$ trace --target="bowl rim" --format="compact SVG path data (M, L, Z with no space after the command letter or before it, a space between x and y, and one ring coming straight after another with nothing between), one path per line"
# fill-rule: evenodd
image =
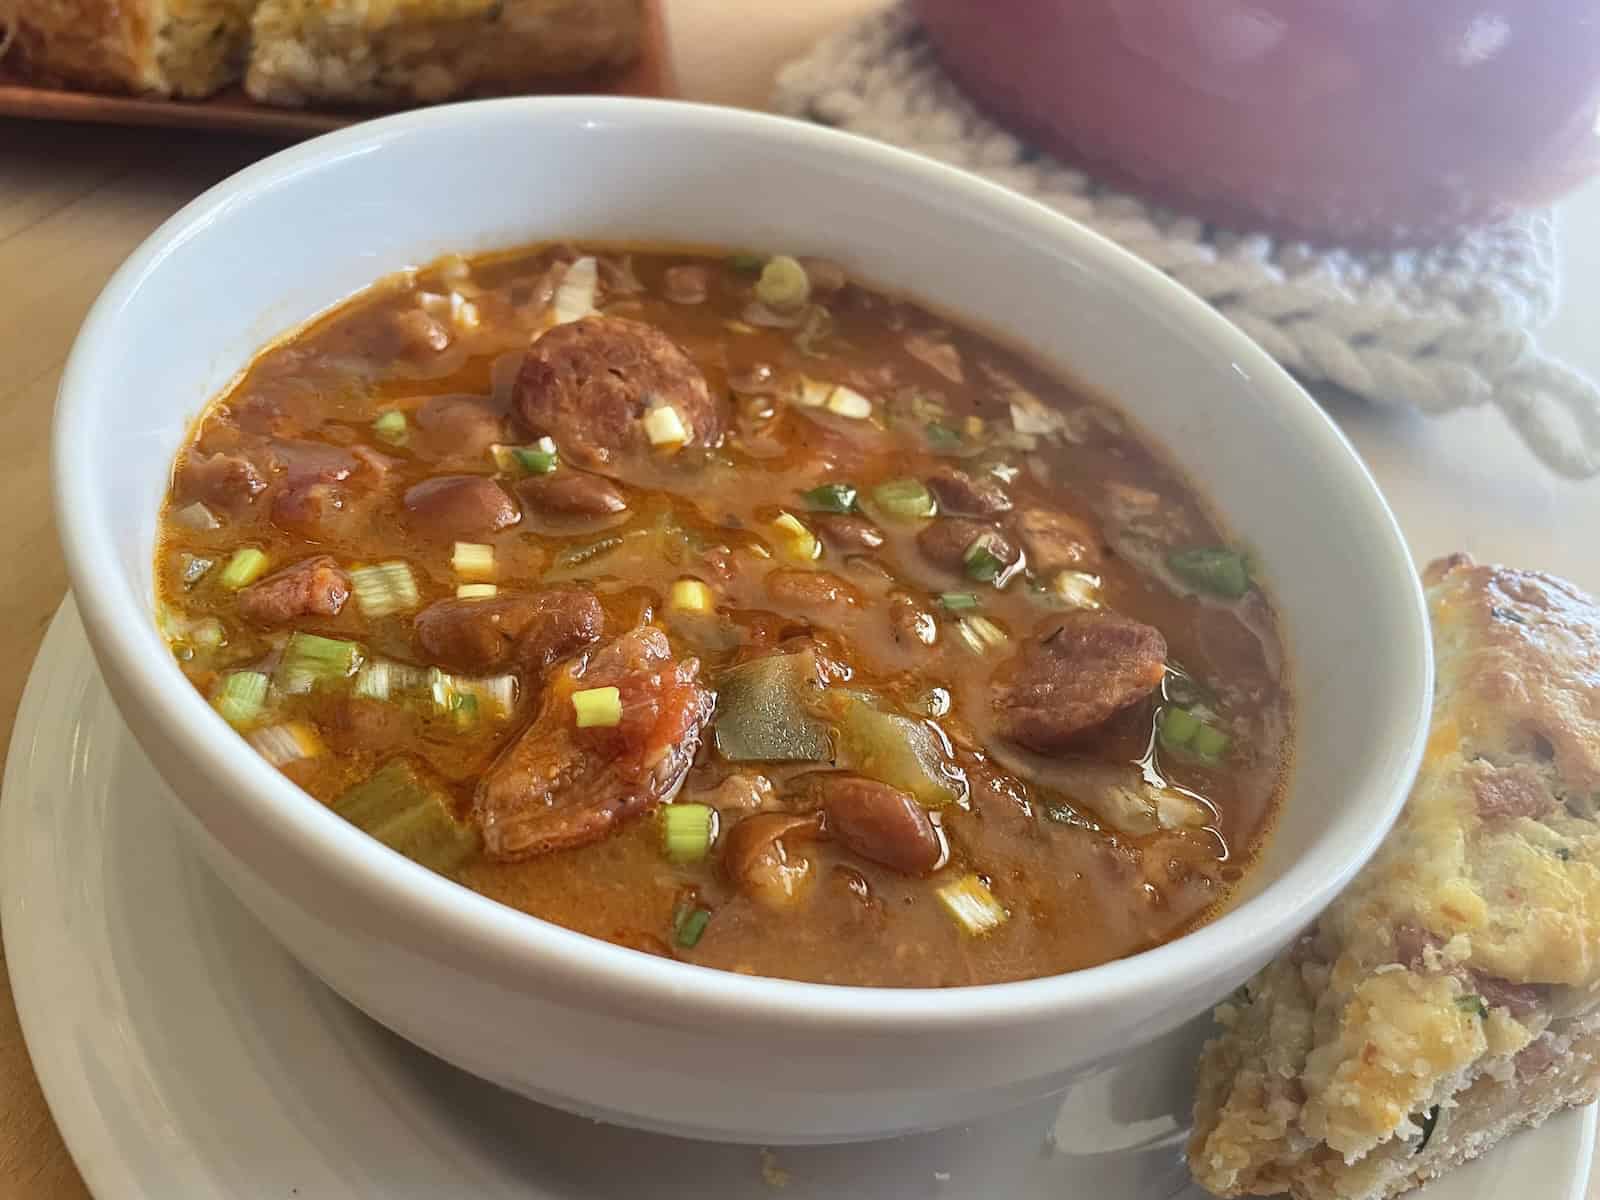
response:
M438 106L369 121L285 149L224 179L178 211L147 238L111 277L80 328L62 377L53 427L52 465L55 513L71 581L97 656L151 723L175 742L186 765L231 785L232 803L281 847L303 856L309 870L330 873L407 927L494 966L494 974L569 988L611 1003L648 1007L660 1021L762 1023L845 1032L932 1032L979 1024L1006 1025L1107 1005L1216 974L1218 962L1265 958L1311 921L1371 856L1400 811L1423 754L1433 685L1433 662L1423 593L1399 526L1370 474L1335 424L1272 358L1211 307L1150 265L1042 203L931 159L837 130L770 114L677 101L587 97L521 97ZM1289 434L1336 466L1351 506L1387 545L1375 572L1392 581L1414 669L1396 668L1410 694L1397 697L1413 721L1400 767L1365 830L1338 838L1327 830L1278 877L1203 926L1150 950L1079 971L1012 982L944 988L855 987L743 975L632 951L511 909L439 876L368 838L290 782L251 750L192 688L172 689L149 668L160 643L153 622L128 623L93 564L115 554L88 472L75 465L94 413L96 360L145 280L198 229L228 218L229 210L339 160L374 153L418 135L500 121L562 127L618 123L671 135L755 135L852 171L887 172L964 200L1070 247L1085 270L1117 276L1229 357L1255 383L1276 393ZM1384 787L1376 767L1364 790L1370 795ZM1330 840L1354 846L1336 854Z

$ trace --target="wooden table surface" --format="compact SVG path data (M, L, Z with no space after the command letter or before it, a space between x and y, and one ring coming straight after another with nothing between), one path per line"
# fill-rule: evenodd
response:
M8 569L0 597L0 750L7 746L28 666L67 584L49 511L48 432L56 381L77 326L111 271L159 223L198 192L274 148L272 143L231 137L0 121L0 561ZM1418 559L1460 548L1490 558L1558 571L1600 592L1600 483L1583 485L1552 479L1506 436L1493 412L1467 413L1441 423L1344 402L1332 409L1388 493ZM827 0L739 5L734 20L728 0L664 0L680 89L689 98L725 103L761 104L776 66L825 33L881 0ZM87 1194L44 1107L20 1036L4 972L0 969L0 1200L82 1200ZM1600 185L1564 205L1565 299L1546 343L1600 375L1600 348L1584 315L1600 310ZM1589 1200L1600 1200L1600 1186L1591 1180Z

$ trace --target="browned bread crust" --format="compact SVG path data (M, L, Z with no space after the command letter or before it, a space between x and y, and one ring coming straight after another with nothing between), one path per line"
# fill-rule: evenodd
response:
M1290 1194L1302 1200L1370 1200L1394 1195L1484 1151L1506 1134L1564 1107L1593 1100L1600 1080L1600 608L1577 588L1546 575L1477 564L1458 554L1425 572L1439 669L1432 730L1423 766L1399 823L1373 861L1305 936L1217 1012L1224 1033L1208 1045L1202 1060L1190 1160L1196 1180L1220 1196Z

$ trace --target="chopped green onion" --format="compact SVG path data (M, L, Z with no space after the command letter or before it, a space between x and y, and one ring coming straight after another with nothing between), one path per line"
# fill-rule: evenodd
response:
M1489 1010L1482 996L1475 994L1467 994L1456 997L1455 1006L1463 1012L1476 1014L1479 1018L1487 1018Z
M777 255L768 260L763 267L755 288L757 301L777 312L789 312L799 309L809 301L811 288L805 269L795 258L787 255Z
M848 483L827 483L801 493L809 508L816 511L844 514L853 511L856 505L857 489Z
M514 675L505 675L476 678L450 677L450 684L455 696L472 700L478 709L489 709L489 715L497 717L509 716L515 709L518 692L518 678Z
M334 812L394 850L437 872L449 872L477 853L481 845L476 827L455 818L448 794L426 783L404 759L393 759L363 783L355 785L331 805Z
M490 453L498 469L505 472L535 475L547 474L555 470L559 462L559 455L555 442L549 437L543 437L533 446L514 446L494 443L490 448Z
M680 913L674 924L674 938L678 946L687 949L693 948L701 938L709 922L711 915L710 911L703 908L696 908Z
M404 413L398 410L388 410L379 415L373 423L374 433L379 439L391 445L404 446L409 438L409 432L407 419Z
M353 675L362 661L361 648L354 643L297 631L292 634L283 651L273 679L282 693L305 694L320 684L331 683Z
M647 439L653 446L667 448L680 446L689 439L689 431L677 409L669 405L662 405L645 412L642 422Z
M576 691L572 696L577 728L614 727L620 724L622 714L619 689L613 685Z
M250 671L232 672L224 677L221 688L212 700L213 706L228 722L236 727L247 725L259 716L264 706L268 689L268 679L264 673Z
M838 385L830 392L825 402L826 409L836 415L856 420L864 420L872 415L872 404L865 396L843 385Z
M968 577L979 582L992 582L1007 565L991 549L997 537L992 532L979 535L968 548L964 555L965 570Z
M248 547L235 552L224 567L219 579L221 586L232 591L240 590L259 578L267 570L268 562L267 555L258 548Z
M373 658L364 663L356 676L353 691L358 697L383 701L397 700L406 694L419 695L427 690L428 674L421 668L388 660Z
M267 727L248 735L248 741L259 754L275 767L281 767L290 762L319 756L322 751L322 745L314 730L302 722L290 722L285 724Z
M1231 738L1225 733L1210 725L1202 724L1189 742L1189 749L1203 759L1210 761L1219 760L1227 751L1231 743Z
M994 896L986 884L975 874L968 874L958 880L937 889L936 893L946 909L968 934L976 936L986 933L1003 923L1010 915Z
M873 489L873 500L887 515L906 520L914 520L933 516L936 508L932 495L920 481L913 479L899 479L883 483Z
M710 612L714 607L714 596L709 586L700 580L692 579L680 579L673 583L670 590L669 605L673 610L682 612L705 613Z
M457 574L467 579L492 579L496 573L495 550L489 545L458 541L454 543L452 566Z
M740 252L729 255L726 260L727 267L738 274L755 274L761 271L766 261L766 256L747 252Z
M957 623L957 631L963 641L972 652L981 656L1005 646L1010 639L998 625L980 614L961 618Z
M215 559L186 554L181 559L180 579L185 590L190 590L199 583L215 564Z
M404 561L395 560L351 570L352 587L358 604L364 616L375 619L416 608L420 599L411 569Z
M926 437L931 447L937 452L951 451L959 448L964 444L960 433L939 422L929 422L925 428Z
M1161 743L1170 748L1179 749L1188 747L1204 724L1198 718L1183 708L1169 706L1162 709L1158 722L1158 732Z
M939 598L941 605L948 610L955 611L962 611L976 609L979 605L979 598L975 593L967 592L947 592L941 594Z
M1239 599L1249 592L1252 585L1248 564L1242 554L1228 547L1200 547L1169 552L1165 564L1178 579L1198 591L1227 599Z
M706 857L715 837L716 812L709 807L701 804L684 803L669 805L662 810L662 827L664 852L669 861L680 864L688 864L701 861Z

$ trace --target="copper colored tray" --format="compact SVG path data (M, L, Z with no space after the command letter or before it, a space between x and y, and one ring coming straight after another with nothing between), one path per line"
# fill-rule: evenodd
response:
M376 110L286 109L265 105L250 99L238 85L202 101L188 101L94 94L31 84L0 67L0 115L32 119L237 131L290 138L309 137L383 114ZM662 97L676 94L660 0L645 0L645 25L640 57L632 64L619 70L557 80L530 90L532 94L594 94Z

